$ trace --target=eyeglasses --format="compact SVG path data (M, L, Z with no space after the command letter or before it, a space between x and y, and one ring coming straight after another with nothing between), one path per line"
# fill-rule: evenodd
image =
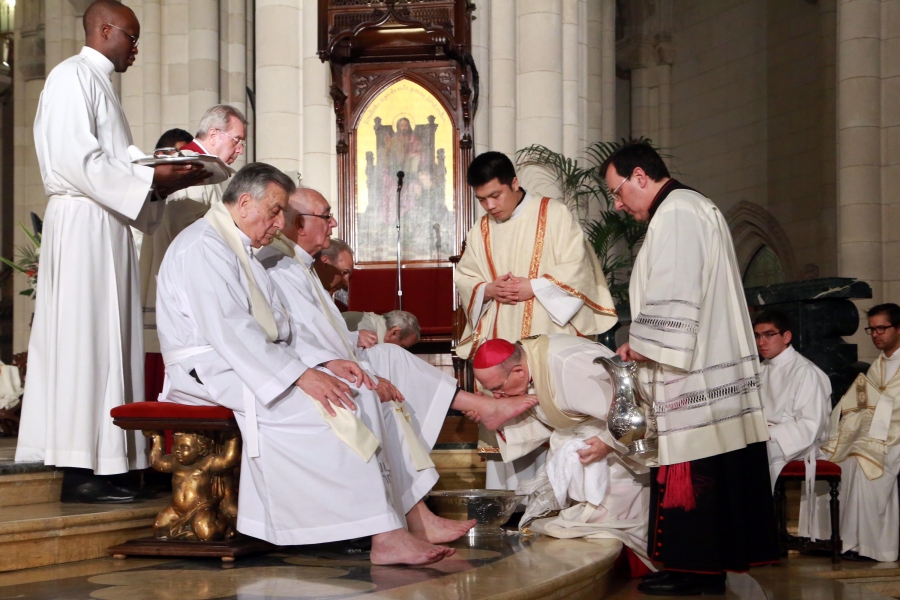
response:
M890 326L885 326L867 327L863 330L869 335L873 335L873 332L879 335L883 335L888 329L896 328L892 325L888 325Z
M507 395L502 390L507 383L512 373L513 369L510 369L504 381L499 385L492 388L484 388L493 394L500 394Z
M759 341L761 338L770 339L776 336L782 335L782 332L772 331L760 333L754 333L754 338Z
M620 183L611 193L611 195L615 198L619 198L619 191L626 182L630 180L631 176L630 174L629 176Z
M229 134L223 130L217 128L213 128L220 132L227 137L233 140L237 149L242 149L245 145L245 141L235 137Z
M330 221L333 217L333 213L329 213L324 215L317 214L303 213L296 213L299 215L305 216L316 217L320 218L326 221Z
M139 44L139 39L137 36L133 36L123 29L122 28L110 23L104 23L108 26L117 29L122 32L131 39L133 48L138 48Z

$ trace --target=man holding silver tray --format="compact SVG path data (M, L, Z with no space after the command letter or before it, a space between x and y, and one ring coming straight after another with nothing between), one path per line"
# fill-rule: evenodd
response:
M128 123L110 78L112 72L125 72L135 61L141 28L132 9L111 0L96 0L84 13L85 46L79 54L59 64L48 76L40 99L34 126L35 145L48 204L45 216L33 327L29 345L29 379L24 398L16 460L66 467L61 500L81 502L132 502L141 495L120 480L110 481L107 476L147 467L143 436L114 427L109 409L126 403L144 400L143 350L138 261L130 226L145 231L158 217L167 195L205 179L206 173L196 164L140 166L131 161L144 154L134 147Z

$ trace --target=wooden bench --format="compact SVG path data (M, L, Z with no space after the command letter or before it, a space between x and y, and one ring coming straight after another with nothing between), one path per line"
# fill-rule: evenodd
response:
M108 548L108 553L117 558L137 556L219 557L227 563L239 556L268 550L273 547L266 542L238 534L235 529L240 465L240 433L232 411L223 407L211 406L192 406L163 402L141 402L124 405L110 410L114 424L126 430L138 430L150 435L155 445L152 460L156 469L173 473L173 497L192 498L193 506L185 507L170 503L156 518L153 537L141 538ZM165 454L164 430L172 430L173 454Z

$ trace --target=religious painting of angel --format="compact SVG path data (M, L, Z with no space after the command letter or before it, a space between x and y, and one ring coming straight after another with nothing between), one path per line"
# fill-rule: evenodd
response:
M357 143L357 262L365 263L397 261L397 223L401 228L401 255L403 261L446 261L456 247L453 177L453 123L440 102L425 88L410 80L400 80L382 91L365 110L356 129ZM398 199L398 174L401 170L404 174L404 185Z

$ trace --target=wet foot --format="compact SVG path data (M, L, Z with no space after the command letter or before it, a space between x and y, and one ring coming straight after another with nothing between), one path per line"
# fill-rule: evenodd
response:
M431 544L414 536L408 531L404 529L398 529L373 536L370 558L373 565L402 565L421 566L435 563L456 553L454 549Z

